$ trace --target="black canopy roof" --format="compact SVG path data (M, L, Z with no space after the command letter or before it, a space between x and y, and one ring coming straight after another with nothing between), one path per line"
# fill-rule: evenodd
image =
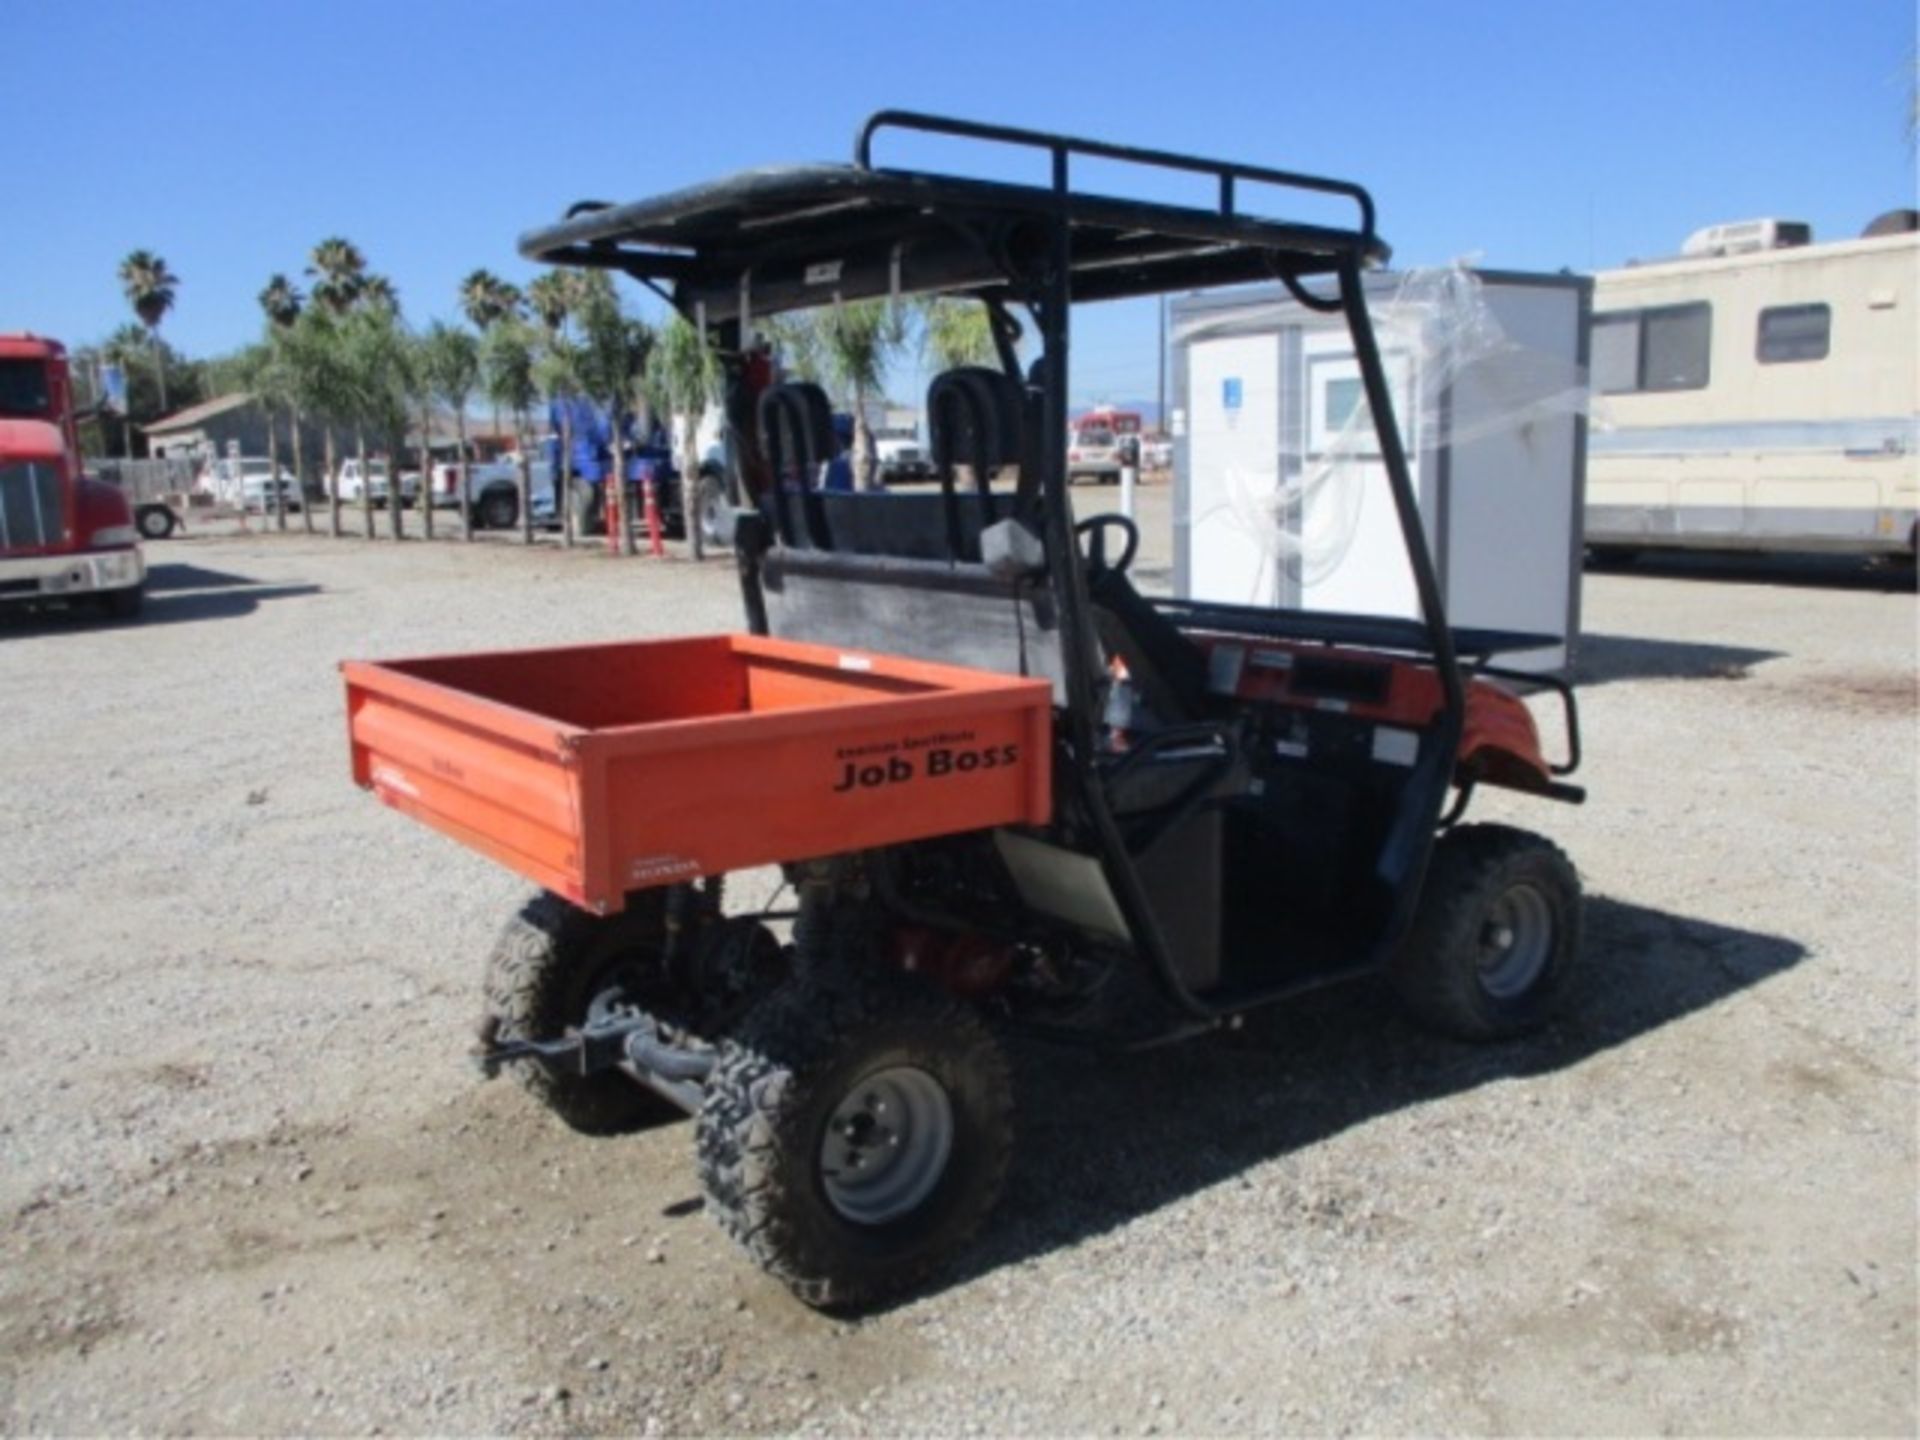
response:
M522 236L519 250L531 260L617 269L657 286L688 314L703 304L716 320L739 313L744 285L752 313L763 315L842 299L938 292L1021 299L1049 253L1053 220L1063 215L1071 231L1072 299L1095 300L1257 280L1329 273L1342 263L1383 264L1390 251L1372 232L1372 204L1364 189L1346 182L902 112L883 112L869 121L858 146L859 164L762 168L622 206L583 201L559 223ZM1054 155L1053 188L871 166L870 137L884 127L909 128L1048 149ZM1212 175L1220 182L1220 204L1213 210L1076 192L1067 186L1067 158L1076 153ZM1351 229L1257 217L1235 208L1236 181L1312 190L1347 197L1359 208L1361 225Z

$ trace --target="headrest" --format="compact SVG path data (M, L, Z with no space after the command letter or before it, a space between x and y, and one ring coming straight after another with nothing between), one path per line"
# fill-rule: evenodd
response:
M1021 463L1026 394L1020 383L1001 372L985 367L964 367L942 373L930 383L927 398L927 419L933 463L940 468L961 464L990 468Z
M757 418L763 450L776 473L798 471L807 474L809 485L817 467L836 456L841 449L835 435L831 405L820 386L807 382L793 382L768 387L759 397Z

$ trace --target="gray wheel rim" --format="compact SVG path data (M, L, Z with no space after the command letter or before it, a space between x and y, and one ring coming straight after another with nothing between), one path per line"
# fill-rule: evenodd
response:
M1481 985L1490 997L1509 1001L1522 995L1538 981L1548 964L1554 941L1553 911L1546 895L1531 883L1514 884L1493 902L1482 931L1477 967Z
M894 1066L865 1076L847 1092L831 1115L820 1147L819 1165L824 1193L840 1216L858 1225L879 1226L906 1216L924 1202L944 1175L952 1154L954 1125L951 1100L938 1080L918 1067Z

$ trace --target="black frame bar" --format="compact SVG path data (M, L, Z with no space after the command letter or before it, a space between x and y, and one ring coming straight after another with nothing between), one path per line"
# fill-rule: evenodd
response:
M1370 193L1354 182L902 110L883 110L858 131L852 170L803 172L787 195L804 198L815 187L844 182L856 219L846 231L803 233L815 244L858 236L859 196L898 206L900 193L918 194L928 214L946 206L978 216L1000 211L1045 228L1044 248L1019 262L974 248L971 274L927 285L974 296L994 314L997 341L1006 299L1021 299L1035 312L1042 349L1041 504L1049 583L1056 600L1066 656L1066 715L1056 738L1056 779L1070 789L1074 810L1091 822L1102 868L1138 951L1190 1028L1205 1028L1236 1012L1291 996L1304 988L1298 977L1214 1002L1195 995L1183 982L1109 805L1096 763L1097 678L1082 658L1097 653L1085 567L1074 534L1066 459L1075 227L1138 226L1128 233L1177 242L1170 251L1121 254L1112 263L1128 270L1128 285L1102 281L1102 255L1089 270L1086 299L1272 276L1317 309L1344 312L1421 606L1421 620L1406 627L1440 676L1444 704L1422 751L1439 758L1416 767L1387 841L1399 879L1372 953L1342 975L1380 964L1405 932L1441 819L1465 715L1465 687L1361 281L1363 266L1384 259ZM665 252L658 232L710 211L729 215L776 184L774 178L752 176L628 207L592 208L521 243L532 259L619 268L648 283L668 282L674 306L692 319L700 289L730 283L721 271L703 272L699 251ZM1051 159L1047 190L873 166L873 139L889 128L1041 150ZM1218 208L1210 211L1076 195L1069 184L1074 155L1213 176L1218 183ZM1263 220L1237 209L1240 181L1345 197L1359 208L1360 227L1352 232ZM752 547L770 542L764 526L747 528L738 548L750 619L765 627ZM752 274L754 253L730 224L724 261ZM1338 284L1333 296L1310 296L1298 283L1305 274L1330 274ZM800 303L783 293L768 309L825 303L825 291ZM1024 384L1009 343L999 346L1006 373ZM796 210L784 218L798 233L821 212ZM769 232L767 252L794 261ZM622 250L622 242L651 241L652 249Z

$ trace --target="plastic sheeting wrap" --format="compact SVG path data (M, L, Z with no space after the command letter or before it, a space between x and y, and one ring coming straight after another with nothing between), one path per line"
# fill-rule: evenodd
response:
M1419 619L1417 591L1344 312L1321 312L1276 285L1180 297L1172 305L1175 464L1175 590L1188 599ZM1576 276L1479 271L1460 263L1434 269L1367 277L1366 296L1425 534L1453 624L1558 636L1576 633L1588 391L1585 376L1591 282ZM1514 662L1555 671L1568 663L1568 648L1556 642Z
M1483 281L1464 262L1402 274L1384 301L1368 297L1405 450L1411 458L1441 435L1454 449L1506 433L1528 444L1541 420L1589 413L1586 374L1577 356L1548 353L1514 342L1486 299ZM1183 487L1182 528L1231 516L1231 522L1294 589L1324 580L1349 557L1365 507L1390 504L1375 426L1355 367L1328 379L1326 396L1300 395L1305 421L1282 427L1270 458L1241 455L1222 469L1210 493ZM1299 327L1347 338L1343 315L1320 315L1287 297L1194 315L1175 323L1172 343L1183 348L1212 336ZM1273 574L1260 572L1243 600L1258 604L1274 592ZM1471 415L1463 415L1452 400L1468 385L1479 397Z

